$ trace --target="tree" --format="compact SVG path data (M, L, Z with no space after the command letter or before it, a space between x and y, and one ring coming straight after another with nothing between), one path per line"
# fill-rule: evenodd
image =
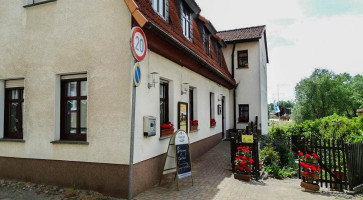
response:
M349 117L356 116L356 110L363 105L362 103L363 83L363 78L360 74L353 77L346 73L340 74L336 74L326 69L315 69L311 76L302 80L296 85L295 90L296 105L293 111L295 121L300 122L307 120L313 120L334 114L335 113Z

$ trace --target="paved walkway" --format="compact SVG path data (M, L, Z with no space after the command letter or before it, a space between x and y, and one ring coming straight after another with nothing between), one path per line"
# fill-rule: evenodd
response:
M254 181L246 182L234 179L230 170L229 142L222 142L197 160L193 160L193 166L194 186L192 186L190 177L180 180L180 191L177 191L176 183L173 180L167 181L161 186L156 186L138 195L133 199L140 200L169 200L179 199L206 200L214 199L219 200L237 200L241 199L254 200L293 200L340 199L351 198L363 200L363 195L354 197L340 193L334 193L324 190L319 193L313 193L303 192L299 185L300 181L297 179L290 179L284 180L270 179L258 182ZM82 190L76 190L69 188L65 188L54 186L39 185L30 183L5 180L0 180L0 200L66 200L70 199L85 200L115 200L117 198L107 197L95 192Z
M180 191L177 191L176 182L171 182L165 183L161 186L157 186L135 197L136 200L153 199L160 199L164 200L171 199L200 199L207 200L211 199L222 200L235 200L239 199L258 200L285 200L299 199L303 200L320 199L332 199L351 198L353 197L340 193L333 193L327 191L313 194L307 192L303 192L300 186L300 181L297 179L285 179L287 180L268 179L260 182L254 181L246 182L234 179L230 170L229 142L222 142L197 160L193 161L194 186L192 186L190 177L180 180ZM363 196L359 197L357 196L353 198L363 200Z

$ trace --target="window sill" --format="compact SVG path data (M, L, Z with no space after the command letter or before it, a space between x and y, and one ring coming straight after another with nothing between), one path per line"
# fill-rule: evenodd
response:
M31 4L24 5L23 7L26 8L39 5L48 3L58 1L56 0L47 0L43 1Z
M250 122L237 122L237 124L248 124Z
M51 141L52 144L78 144L85 145L89 145L89 142L85 141L79 141L63 140L58 140L54 141Z
M197 132L201 129L198 129L194 130L188 132L191 133Z
M248 69L248 67L238 67L235 69Z
M167 135L169 136L164 136L159 138L159 140L164 140L169 138L173 135Z
M215 128L217 126L210 126L210 128Z
M1 137L0 142L12 142L25 143L25 140L21 139L17 139L7 138L2 138Z

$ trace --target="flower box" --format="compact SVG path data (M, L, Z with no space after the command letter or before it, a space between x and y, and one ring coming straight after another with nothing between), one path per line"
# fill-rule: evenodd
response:
M234 178L240 180L247 181L247 182L251 180L251 175L247 174L244 174L234 173Z
M211 122L210 125L210 127L215 127L216 126L216 122Z
M191 125L190 127L190 131L194 131L198 129L198 125Z
M165 137L173 134L174 133L174 129L163 129L161 130L160 131L160 137Z
M310 192L315 192L319 191L320 187L320 186L316 184L306 183L302 181L300 185L301 187L305 189L305 191Z

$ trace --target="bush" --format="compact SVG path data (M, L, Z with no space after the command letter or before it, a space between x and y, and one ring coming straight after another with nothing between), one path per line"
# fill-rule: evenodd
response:
M293 135L309 137L310 135L314 138L329 139L341 139L345 142L350 143L359 143L363 142L363 117L357 117L350 119L344 116L340 116L336 114L330 116L315 120L316 121L307 120L301 123L292 125L285 130L289 135Z

